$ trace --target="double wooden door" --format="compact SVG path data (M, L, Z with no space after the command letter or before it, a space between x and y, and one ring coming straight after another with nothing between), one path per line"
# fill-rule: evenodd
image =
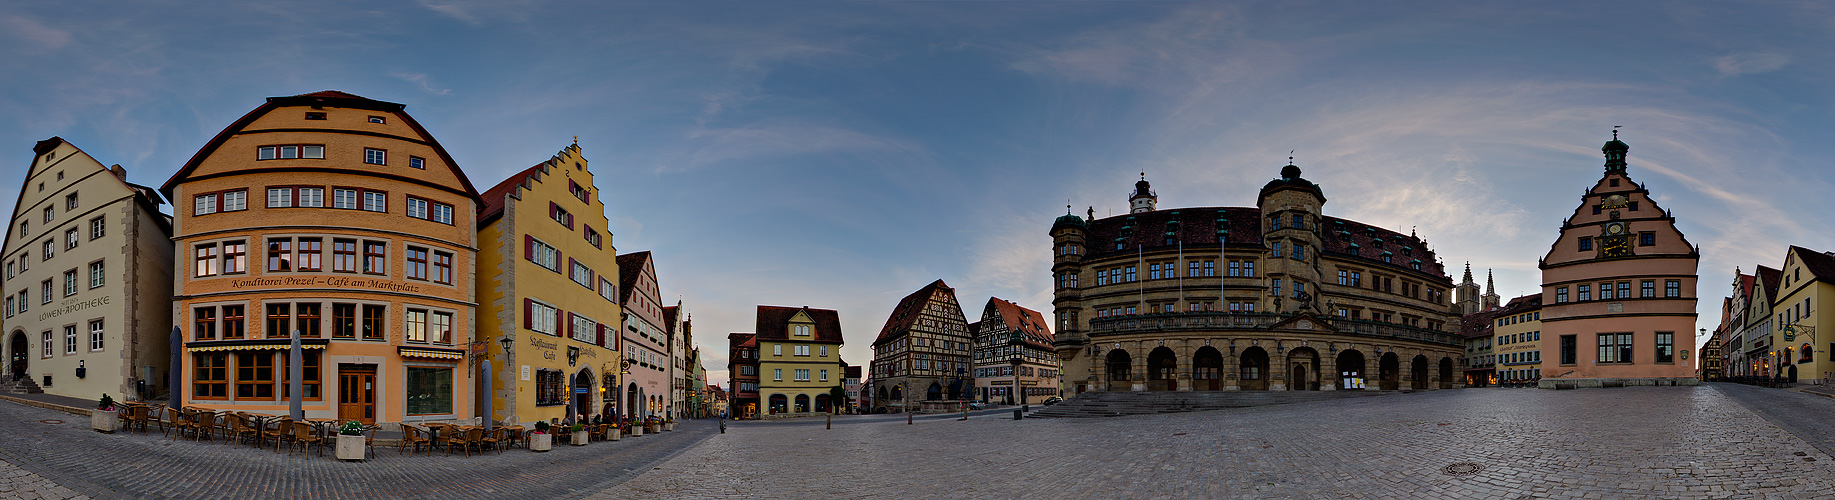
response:
M375 392L376 368L372 365L342 365L339 369L339 383L338 414L341 421L358 421L367 424L375 424Z

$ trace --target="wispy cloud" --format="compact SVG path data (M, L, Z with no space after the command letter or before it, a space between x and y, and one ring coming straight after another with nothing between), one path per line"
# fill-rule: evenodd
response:
M14 48L28 54L40 54L64 48L71 43L72 37L68 31L52 28L36 20L20 16L10 16L0 19L0 25L6 28L0 32L8 33L8 37L21 43Z
M753 160L844 152L890 152L919 153L923 149L916 144L893 138L883 137L843 127L779 120L769 120L738 127L704 129L691 132L688 143L696 145L673 163L662 167L659 171L676 171L705 167L740 160Z
M1773 52L1758 52L1754 53L1740 53L1723 56L1713 59L1713 67L1724 76L1731 76L1764 73L1778 70L1786 66L1791 62L1791 58L1783 53Z
M423 73L394 72L388 76L415 84L423 91L435 95L450 95L453 89L447 88L437 88L431 84L427 75Z

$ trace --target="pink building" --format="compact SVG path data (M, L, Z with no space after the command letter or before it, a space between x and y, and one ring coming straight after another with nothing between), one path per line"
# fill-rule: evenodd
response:
M1695 385L1692 351L1696 321L1698 252L1675 227L1675 219L1652 200L1645 186L1632 181L1625 171L1628 146L1615 137L1601 148L1606 157L1604 175L1584 194L1582 203L1564 223L1561 235L1541 261L1543 299L1543 375L1540 388L1562 388L1631 385Z

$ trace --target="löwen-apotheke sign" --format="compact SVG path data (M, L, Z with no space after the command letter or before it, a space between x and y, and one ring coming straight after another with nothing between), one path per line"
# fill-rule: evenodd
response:
M379 279L357 278L334 276L279 276L230 280L231 287L237 289L256 287L286 286L301 287L309 286L339 288L384 290L397 292L416 293L421 291L421 285Z

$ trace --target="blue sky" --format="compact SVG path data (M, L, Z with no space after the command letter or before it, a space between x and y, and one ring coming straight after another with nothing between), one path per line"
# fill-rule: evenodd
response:
M725 333L751 331L755 304L839 309L848 338L847 360L865 365L878 327L901 296L939 277L956 287L972 321L991 294L1049 313L1049 223L1069 204L1104 215L1125 210L1130 185L1144 169L1165 206L1252 206L1256 188L1276 174L1289 152L1328 196L1327 214L1405 231L1415 227L1451 267L1494 268L1505 298L1537 290L1536 262L1601 169L1600 145L1622 124L1633 178L1647 184L1702 252L1702 326L1712 329L1736 266L1779 265L1788 244L1835 251L1829 214L1832 91L1835 6L1819 3L1550 2L1518 5L1458 2L1111 3L1107 2L589 3L427 0L379 5L370 2L130 3L12 2L0 16L0 148L0 199L14 200L34 141L61 135L104 162L127 166L133 182L158 186L217 131L268 97L335 89L402 104L437 137L481 189L552 154L577 136L600 179L618 251L655 250L663 296L691 310L712 380L724 381Z

